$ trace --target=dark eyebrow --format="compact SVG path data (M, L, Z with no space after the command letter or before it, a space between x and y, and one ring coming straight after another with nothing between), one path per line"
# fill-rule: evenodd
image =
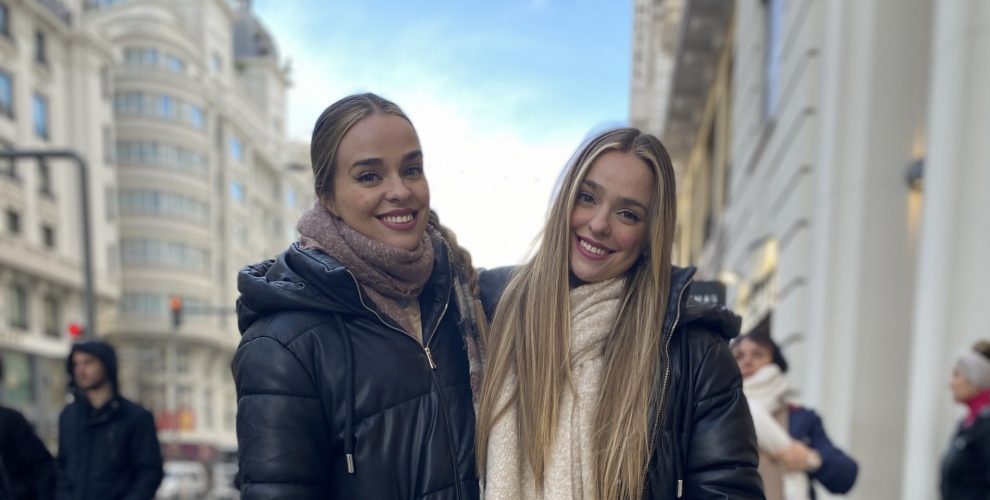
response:
M359 160L353 163L349 168L352 169L359 167L380 167L384 166L384 161L380 158L374 157ZM401 162L405 163L422 157L422 150L415 150L406 154L402 157Z
M362 159L355 162L348 169L353 169L359 167L380 167L384 165L383 159L379 158L365 158L367 159Z
M644 204L637 200L628 197L624 197L619 199L620 203L624 205L629 205L641 208L644 212L648 212L648 208ZM582 184L585 184L593 190L597 192L601 192L602 188L599 184L593 181L585 179L586 180L582 180Z
M603 189L602 188L599 184L593 181L585 179L586 180L582 180L582 184L585 184L593 190L599 192Z
M641 208L645 212L649 212L646 206L637 200L630 198L620 198L620 202L625 205L629 205Z

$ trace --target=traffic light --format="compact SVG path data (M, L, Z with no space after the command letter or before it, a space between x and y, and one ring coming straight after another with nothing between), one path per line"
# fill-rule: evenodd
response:
M182 298L176 295L172 295L169 300L169 306L172 316L172 326L174 330L178 330L182 322L182 315L183 303Z
M85 332L85 328L81 325L73 322L68 325L68 331L70 338L74 340L78 340L83 337Z

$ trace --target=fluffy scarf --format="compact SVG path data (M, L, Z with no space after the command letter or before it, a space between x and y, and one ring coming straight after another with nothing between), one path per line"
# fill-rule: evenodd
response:
M787 429L774 416L788 413L786 398L789 391L789 386L778 366L772 363L763 367L743 382L743 390L748 400L756 431L759 448L770 456L789 446L792 440ZM761 457L761 472L764 476L768 500L774 500L770 497L779 496L784 500L809 500L809 482L807 474L803 472L789 472L774 463L764 463Z
M519 443L516 406L512 405L493 426L489 444L485 491L485 500L522 499L591 499L595 495L592 455L593 422L601 387L604 344L615 323L625 286L625 279L614 279L598 283L588 284L572 289L570 293L571 327L570 368L572 378L571 384L565 387L559 401L559 418L545 471L544 483L537 485L530 464L519 454L525 443ZM514 373L507 378L500 393L500 404L507 403L517 380Z
M297 226L300 237L299 241L304 248L316 248L339 261L354 276L364 292L380 311L401 326L404 331L414 336L419 329L413 327L399 303L418 296L426 284L433 269L434 258L433 239L440 238L431 227L424 233L418 246L412 250L401 249L367 237L355 230L330 213L318 200L314 206L303 215Z
M409 251L391 246L364 236L327 211L318 201L302 217L297 226L300 244L305 248L315 248L336 259L353 274L362 290L382 313L402 327L406 332L414 336L418 330L411 324L408 316L399 304L419 295L427 283L432 272L435 257L434 242L447 242L431 224L416 249ZM467 351L471 387L476 412L485 350L480 342L478 325L487 319L475 316L474 297L466 283L465 271L455 263L453 290L458 309L461 313L460 327Z

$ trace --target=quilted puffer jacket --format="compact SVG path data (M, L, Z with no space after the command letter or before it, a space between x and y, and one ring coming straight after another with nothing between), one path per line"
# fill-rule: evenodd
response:
M727 341L739 334L740 318L723 307L704 306L688 300L694 268L673 268L668 305L660 341L661 375L655 383L659 404L650 410L651 432L651 456L641 498L650 500L682 498L712 500L764 499L762 481L757 471L758 457L755 433L749 408L742 390L741 376ZM482 298L488 317L492 316L514 268L498 268L481 273Z
M459 325L460 317L452 291L453 276L445 244L437 243L433 274L419 298L425 346L378 311L360 289L353 275L332 258L315 249L302 249L295 243L278 258L245 268L239 276L238 320L243 337L232 363L238 398L237 429L242 499L476 499L479 491L474 455L474 418L468 361Z

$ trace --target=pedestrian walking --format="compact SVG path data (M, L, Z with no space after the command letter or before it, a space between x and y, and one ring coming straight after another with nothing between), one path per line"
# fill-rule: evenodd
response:
M768 322L739 338L733 345L733 351L744 379L743 386L753 416L761 458L759 468L768 500L807 500L816 498L812 483L817 482L834 494L843 494L850 491L858 475L858 465L851 457L832 443L825 431L821 418L812 410L789 402L790 388L784 374L789 366L779 347L769 334Z
M59 420L59 434L57 496L58 500L151 500L163 478L163 467L161 451L152 414L141 406L124 398L119 391L117 357L112 345L99 341L85 341L73 345L67 360L67 369L74 398L61 412Z
M762 498L753 426L727 340L738 333L739 318L726 310L687 304L687 291L694 271L671 266L671 253L676 217L676 193L673 168L661 141L630 127L600 133L577 152L565 172L533 257L517 268L503 268L482 273L482 289L487 308L494 311L479 409L477 449L487 499L743 499Z
M329 106L316 121L310 148L318 202L298 222L299 239L277 258L245 268L239 275L238 319L243 338L231 364L238 394L237 428L242 499L476 499L479 493L474 456L474 414L471 372L480 370L479 334L485 323L470 257L432 211L422 148L412 123L397 105L372 93L349 96Z
M55 466L53 457L23 415L14 409L0 406L0 499L9 500L50 500L54 498ZM0 358L0 387L4 379L4 366Z
M984 499L990 498L990 342L980 341L957 357L950 384L952 395L955 401L966 406L967 412L951 441L942 463L941 474L941 494L943 500Z

